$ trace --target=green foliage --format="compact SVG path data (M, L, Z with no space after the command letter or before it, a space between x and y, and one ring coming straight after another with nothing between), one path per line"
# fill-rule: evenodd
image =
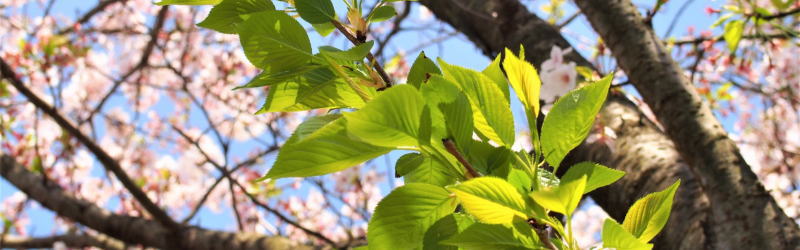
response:
M605 220L602 231L603 248L613 248L621 250L648 250L652 249L653 245L641 241L634 236L615 221L609 218Z
M249 17L249 14L264 11L276 10L274 6L270 1L252 0L224 0L212 8L207 18L201 22L197 24L198 26L215 30L219 32L230 34L236 33L236 25L242 22Z
M303 111L317 109L339 109L336 113L307 118L283 145L273 166L262 179L317 176L344 170L395 150L411 150L396 161L396 176L404 178L406 185L395 189L379 203L368 225L369 249L534 249L547 247L542 241L548 241L560 249L575 249L577 245L570 232L571 224L563 224L549 212L561 213L570 218L584 194L611 184L623 176L624 172L589 162L583 162L570 167L560 179L554 174L565 156L586 138L605 99L612 80L611 75L570 92L556 102L545 119L541 132L534 123L541 113L539 96L541 81L535 68L524 59L524 47L517 56L508 50L480 72L438 61L438 65L422 53L414 61L405 84L388 85L376 72L376 62L364 61L374 45L373 41L359 42L346 50L322 45L314 55L306 30L290 13L294 10L324 36L333 31L337 16L330 0L290 0L288 9L277 10L271 1L237 0L165 0L157 4L215 5L208 17L197 25L222 32L239 34L246 57L263 72L239 88L265 88L268 92L264 105L257 113ZM663 228L668 219L674 195L679 182L665 190L649 195L633 204L622 225L607 219L603 231L604 246L620 249L650 249L648 242ZM514 118L510 110L510 86L526 111L534 152L514 151L510 149L515 141ZM366 18L370 23L385 20L396 15L396 9L382 2ZM546 225L556 233L546 239L539 239L532 225ZM738 29L734 23L726 25L726 40L733 42ZM348 12L361 19L360 5L348 4ZM591 70L584 68L581 74L592 75Z
M514 186L502 179L493 177L480 177L462 183L449 188L456 196L464 207L467 212L476 217L479 222L490 224L510 224L515 217L523 218L527 218L525 201L521 195Z
M605 101L608 90L612 80L612 75L608 75L599 81L571 91L562 97L558 99L544 121L542 128L541 144L544 156L548 163L557 170L562 160L572 149L581 144L588 134L594 122L595 117Z
M623 177L625 173L622 171L612 169L596 163L588 162L581 162L569 168L562 178L562 180L567 181L579 179L583 176L587 176L586 184L584 194L592 191L598 188L609 185L615 182L619 179Z
M667 222L671 209L674 196L680 183L679 180L665 190L648 195L634 203L626 215L623 226L626 230L643 242L648 242L658 234Z
M371 249L409 249L421 247L425 234L429 227L442 217L452 214L457 204L452 196L444 188L428 184L410 183L396 189L384 198L377 206L373 216L369 223L368 240Z
M301 18L309 23L314 24L326 23L336 19L336 14L331 0L295 0L296 9Z

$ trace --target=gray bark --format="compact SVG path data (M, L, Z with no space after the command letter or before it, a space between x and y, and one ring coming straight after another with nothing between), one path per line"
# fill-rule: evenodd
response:
M43 206L53 211L62 217L67 218L126 243L164 249L178 248L185 249L311 249L307 246L293 244L286 238L252 234L217 231L182 225L179 231L179 237L182 241L180 246L175 245L177 239L169 236L175 233L158 222L140 217L135 217L115 214L84 200L73 197L55 184L31 172L15 161L12 157L2 154L0 158L0 174L13 185Z
M577 4L612 52L620 66L626 73L647 104L651 107L660 123L664 125L667 136L674 142L679 153L689 164L699 179L710 202L711 214L709 224L715 235L724 236L714 247L725 249L793 249L800 246L800 231L794 221L786 215L761 184L741 155L737 147L714 116L708 104L704 102L690 81L654 32L629 0L605 0L601 1L577 0Z

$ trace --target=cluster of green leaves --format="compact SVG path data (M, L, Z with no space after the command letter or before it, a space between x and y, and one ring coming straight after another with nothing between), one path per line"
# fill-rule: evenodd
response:
M293 0L290 9L278 11L271 2L258 0L167 0L161 4L216 4L208 18L198 25L222 32L239 34L247 58L264 72L242 88L270 86L268 98L260 112L285 112L327 108L339 111L309 118L299 126L280 151L275 163L263 179L317 176L341 171L394 150L413 151L399 158L396 164L397 175L403 177L406 184L394 190L379 203L369 223L368 246L375 249L542 248L574 249L578 247L572 236L570 219L584 194L617 181L624 173L595 163L584 162L571 166L561 178L555 175L566 155L586 138L605 99L612 80L609 76L571 91L556 102L538 129L540 79L534 67L524 59L524 48L517 56L508 49L481 72L438 61L438 64L421 53L411 67L407 83L380 90L390 86L373 71L373 62L364 62L373 42L355 42L355 47L345 50L324 46L312 53L309 40L302 25L288 13L296 9L300 18L317 27L329 24L340 27L331 0ZM648 195L634 204L622 224L610 219L605 223L603 234L604 246L620 249L650 249L648 242L664 227L678 183L663 191ZM525 110L534 148L532 152L512 150L515 139L514 121L510 106L511 88ZM361 16L360 1L346 1L350 26L343 32L362 31L364 22L384 20L395 11L380 9L390 5L379 5L365 17ZM553 213L563 214L567 219L565 225ZM540 228L553 228L552 236Z

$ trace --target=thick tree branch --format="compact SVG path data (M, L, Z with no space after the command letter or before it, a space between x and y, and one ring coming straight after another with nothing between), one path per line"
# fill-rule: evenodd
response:
M724 235L727 239L715 247L723 249L789 249L800 245L800 231L795 222L786 215L760 183L748 164L744 160L734 142L728 138L727 134L693 85L684 75L681 68L671 57L669 52L640 15L639 11L631 2L623 0L610 0L600 1L578 0L577 4L613 53L619 64L664 127L668 136L675 144L680 154L698 175L711 204L712 229L719 235Z
M125 249L124 243L109 237L101 235L77 234L66 234L56 236L33 238L25 237L7 236L0 240L2 247L7 248L52 248L56 242L61 242L70 248L77 248L96 247L101 249L114 250L121 250Z
M0 175L21 191L44 206L61 216L70 219L109 236L131 244L141 244L142 246L168 249L175 248L175 239L169 237L171 230L157 222L139 217L134 217L114 214L87 201L73 197L54 183L41 178L16 162L13 157L3 154L0 157ZM302 245L293 245L287 238L241 233L234 233L210 230L197 227L180 226L180 238L184 239L181 249L219 249L223 250L240 249L310 249L310 247Z
M612 92L601 112L601 118L598 122L613 129L617 137L613 149L602 143L584 145L573 151L565 165L582 161L594 161L626 171L625 177L609 187L596 190L590 195L615 219L622 221L628 208L638 199L646 194L663 189L679 178L683 180L683 185L676 196L673 212L668 226L654 241L659 249L696 249L707 244L711 236L703 226L707 216L707 198L686 165L682 163L669 139L639 111L635 104L620 94ZM520 44L525 45L526 58L538 66L549 57L552 46L571 47L555 27L531 13L518 0L422 0L421 2L435 13L437 17L449 23L456 29L462 32L489 56L494 56L506 47L517 49ZM579 66L594 67L590 62L574 51L567 55L567 60L576 62ZM488 18L475 18L481 15Z
M35 106L49 116L63 129L79 141L91 152L95 155L97 159L106 169L114 174L120 182L142 206L146 211L158 221L164 225L171 228L177 228L177 223L169 217L166 212L157 206L136 184L115 159L114 159L104 150L78 128L74 125L56 109L39 97L22 82L16 75L11 67L4 60L0 59L0 76L9 82Z

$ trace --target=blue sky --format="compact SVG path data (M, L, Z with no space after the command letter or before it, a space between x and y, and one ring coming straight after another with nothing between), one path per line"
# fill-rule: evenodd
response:
M463 36L459 35L443 42L440 46L431 46L425 49L426 54L433 57L440 57L449 62L474 69L483 69L490 61L483 54ZM707 29L714 19L703 12L706 6L718 6L721 2L713 1L691 1L682 17L676 20L672 36L680 36L685 34L687 27L693 25L698 31ZM48 235L52 232L53 220L53 214L45 209L28 209L31 220L29 231L36 235ZM203 209L194 221L205 227L223 229L233 229L231 211L226 211L219 215ZM74 17L95 5L95 1L70 1L62 0L57 2L52 11L54 14ZM663 35L684 1L673 1L664 6L661 13L654 18L654 25L658 34ZM569 24L565 29L567 38L574 45L579 44L576 34L580 34L584 39L597 40L585 19L581 17ZM389 47L386 55L391 55L396 48L407 50L424 41L416 32L406 32L398 35L394 40L396 47ZM2 178L0 182L0 198L4 199L17 190ZM397 152L387 155L388 159L377 159L381 169L393 169L382 162L393 163L402 153ZM544 17L538 6L549 1L534 1L531 10ZM316 46L324 45L317 35L311 33L312 43ZM41 15L41 10L36 6L30 6L29 13L35 16ZM634 1L643 6L652 6L655 0L648 1ZM564 10L567 17L575 12L576 8L568 7ZM523 117L517 121L517 128L525 127ZM733 121L729 119L722 122L729 129ZM408 54L408 60L413 61L417 54ZM96 163L95 171L98 175L103 173ZM586 57L590 56L587 51L579 51ZM198 120L198 113L190 115ZM340 46L344 44L338 42L331 45ZM246 148L248 144L241 144L237 146ZM411 17L418 15L416 8ZM166 105L157 105L157 107L170 108ZM123 103L117 103L109 106L118 106ZM340 5L338 13L343 13ZM719 34L719 29L714 31Z

